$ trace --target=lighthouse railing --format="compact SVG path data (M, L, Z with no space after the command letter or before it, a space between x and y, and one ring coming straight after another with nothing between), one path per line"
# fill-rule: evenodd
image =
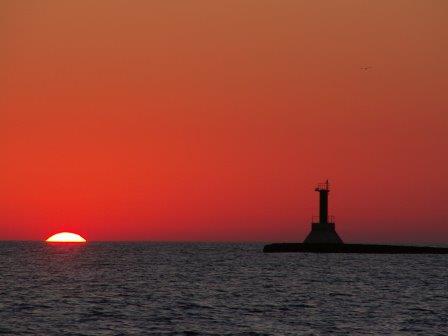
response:
M320 221L320 217L316 215L313 215L311 219L312 223L319 223ZM331 215L329 216L328 217L328 223L334 223L335 221L335 216Z

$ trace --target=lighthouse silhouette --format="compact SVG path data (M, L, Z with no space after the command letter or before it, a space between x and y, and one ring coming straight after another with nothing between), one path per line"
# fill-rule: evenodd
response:
M335 224L333 220L333 217L328 215L328 197L330 190L329 180L328 179L325 183L321 183L316 186L315 191L319 193L319 222L312 222L312 227L311 231L308 235L304 241L304 243L315 244L343 244L342 240L337 233L335 229Z
M335 224L332 216L328 216L328 198L330 190L330 185L328 180L324 183L318 184L314 191L319 192L319 201L320 205L319 214L319 219L312 220L312 226L311 231L303 243L276 243L265 245L263 249L264 253L289 253L293 252L308 253L357 253L380 254L444 254L448 255L448 248L428 246L393 245L367 244L358 244L344 243L335 230Z

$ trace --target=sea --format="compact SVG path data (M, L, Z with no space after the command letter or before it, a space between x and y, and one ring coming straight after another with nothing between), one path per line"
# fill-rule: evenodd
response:
M448 255L383 255L294 253L288 254L262 254L263 244L223 243L117 243L51 244L40 242L0 242L0 334L5 335L433 335L448 335Z

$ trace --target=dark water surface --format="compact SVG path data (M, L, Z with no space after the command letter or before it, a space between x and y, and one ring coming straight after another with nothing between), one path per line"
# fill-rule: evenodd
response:
M448 335L448 255L262 254L262 244L169 244L147 243L90 243L83 245L49 245L44 243L2 242L0 246L0 334L19 335L179 335L406 335Z

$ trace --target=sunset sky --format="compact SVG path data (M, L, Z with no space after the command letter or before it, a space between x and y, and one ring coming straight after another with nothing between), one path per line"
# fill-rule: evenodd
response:
M342 239L353 242L448 242L448 0L341 0L321 1L277 0L173 1L127 0L81 1L40 0L32 1L0 0L0 240L41 240L59 231L77 232L88 240L301 241L309 231L311 216L317 214L316 183L331 179L330 208Z

